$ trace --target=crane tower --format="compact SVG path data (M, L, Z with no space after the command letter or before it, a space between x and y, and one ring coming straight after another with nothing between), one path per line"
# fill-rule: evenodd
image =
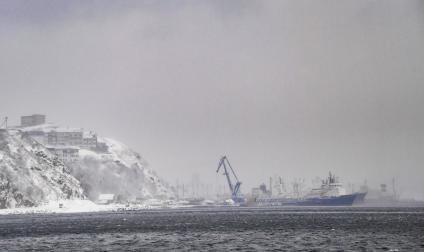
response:
M218 167L216 172L218 173L221 170L219 169L223 170L223 175L225 175L227 180L227 182L231 192L231 199L236 203L244 203L246 199L242 196L240 191L241 181L239 181L237 176L228 159L225 155L220 159ZM235 180L235 184L233 184L231 177Z

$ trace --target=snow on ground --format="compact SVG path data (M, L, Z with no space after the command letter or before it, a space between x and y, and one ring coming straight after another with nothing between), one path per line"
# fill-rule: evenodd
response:
M39 206L35 207L25 207L21 208L1 209L0 211L0 215L11 214L27 214L48 213L70 213L87 212L91 212L104 211L106 210L105 206L95 204L91 201L87 200L60 200L58 201L50 201Z
M78 213L101 212L130 211L153 209L178 209L195 207L199 205L192 205L185 201L176 201L152 199L147 200L142 203L134 204L109 204L105 205L97 204L89 200L73 199L75 200L63 200L49 201L36 207L27 207L3 209L0 209L0 215L8 215L31 214L42 214L65 213Z
M72 132L74 131L78 132L83 130L82 128L70 127L62 127L58 125L51 123L44 123L46 124L35 125L37 126L22 127L18 128L22 131L27 132L34 131L38 131L42 132L47 133L53 130L56 131L61 131Z
M0 209L0 215L17 214L38 214L61 213L80 213L91 212L114 211L137 210L158 208L162 208L163 204L159 205L141 204L126 205L122 204L114 204L102 205L96 204L89 200L77 200L68 200L50 201L40 205L41 206L35 207L12 208L10 209Z
M39 131L47 133L48 132L55 129L59 128L59 126L51 123L45 123L47 124L43 124L34 126L25 127L21 127L18 129L25 132L34 131Z

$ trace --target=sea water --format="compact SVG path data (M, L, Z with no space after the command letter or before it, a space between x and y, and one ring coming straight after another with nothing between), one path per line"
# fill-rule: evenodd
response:
M270 250L285 251L424 251L424 208L356 208L352 207L312 208L223 208L156 210L62 214L0 215L0 251L133 251L183 251L187 250L204 251L223 251L227 250L256 251Z

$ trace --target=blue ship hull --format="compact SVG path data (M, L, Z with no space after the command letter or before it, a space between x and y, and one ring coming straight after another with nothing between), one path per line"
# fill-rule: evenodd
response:
M277 198L268 198L256 199L256 204L263 206L350 206L356 203L362 203L367 193L355 193L353 194L330 197L311 198L303 199Z

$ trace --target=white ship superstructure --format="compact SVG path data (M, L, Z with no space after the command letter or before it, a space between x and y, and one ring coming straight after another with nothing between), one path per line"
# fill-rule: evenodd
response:
M330 172L329 177L325 180L322 181L322 184L320 188L315 188L311 190L311 192L306 195L305 198L329 197L335 197L345 195L347 194L345 189L342 184L338 182L336 177Z

